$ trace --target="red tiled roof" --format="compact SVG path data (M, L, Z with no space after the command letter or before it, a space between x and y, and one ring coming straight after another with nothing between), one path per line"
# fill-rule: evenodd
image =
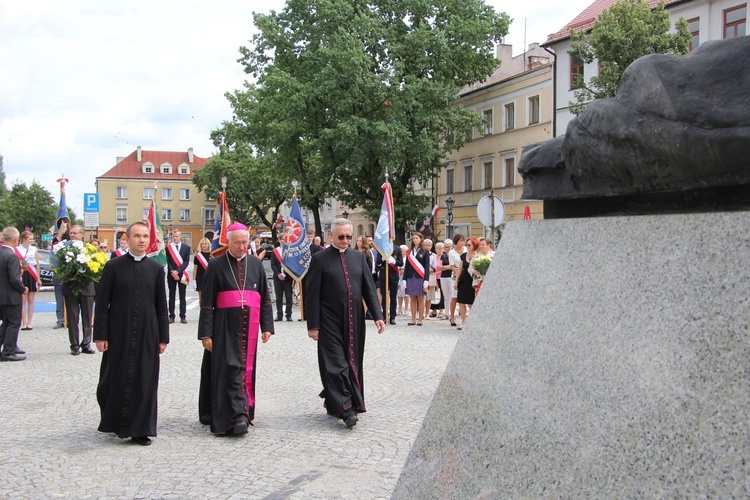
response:
M137 150L121 160L112 168L98 178L142 179L165 180L190 180L195 170L204 166L209 162L211 158L203 158L193 155L193 163L189 162L188 152L152 151L141 150L141 161L137 161ZM147 162L151 162L154 166L154 173L144 175L142 165ZM172 174L162 174L160 167L164 162L172 165ZM179 174L179 165L187 163L190 167L190 175Z
M572 28L578 31L584 30L585 31L592 29L597 18L604 12L620 0L597 0L590 5L582 12L560 30L554 34L550 34L543 46L547 46L555 42L568 38L570 34L570 29ZM660 0L649 0L650 7L653 9L658 6ZM665 7L671 4L677 3L683 0L664 0Z

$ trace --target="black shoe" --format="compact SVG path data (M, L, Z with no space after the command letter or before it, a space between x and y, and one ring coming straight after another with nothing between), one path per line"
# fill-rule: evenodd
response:
M288 317L287 316L286 321L291 322L294 320L290 317Z
M26 357L13 353L14 354L6 355L4 354L0 356L0 360L4 362L7 361L21 361L26 359Z
M297 321L299 322L304 321L303 318L299 318Z
M275 321L283 321L283 317L281 316L277 316L275 319Z
M16 347L13 352L15 354L21 355L26 354L26 351L23 350L18 347Z
M89 345L85 345L80 348L80 351L86 354L95 354L95 352Z
M71 355L72 355L76 356L80 354L80 348L78 347L72 347L71 350Z
M391 319L389 323L391 325L396 325L396 323L395 319Z
M169 319L169 324L173 324L175 322L175 318L171 317Z
M247 422L244 418L237 423L236 423L232 429L233 434L236 435L243 435L248 433L248 424Z
M58 329L64 328L64 325L62 324L57 324L52 328L55 329L55 330Z
M350 428L356 425L358 421L358 418L356 412L352 410L349 410L342 415L342 418L347 428Z
M186 318L181 318L180 322L182 323L180 324L187 324L188 322Z
M152 442L149 437L145 436L141 436L137 437L132 437L131 440L136 443L142 446L147 446L151 445Z

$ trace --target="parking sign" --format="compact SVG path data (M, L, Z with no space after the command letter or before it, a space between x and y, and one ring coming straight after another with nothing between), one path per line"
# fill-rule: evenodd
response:
M99 212L99 193L84 193L84 212Z

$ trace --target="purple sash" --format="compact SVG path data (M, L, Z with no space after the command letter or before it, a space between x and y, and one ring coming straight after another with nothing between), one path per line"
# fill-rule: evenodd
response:
M242 292L235 290L222 291L217 294L216 304L216 308L223 309L247 306L249 309L249 321L247 335L247 340L241 344L245 363L245 374L244 378L245 392L249 407L254 409L255 403L254 370L258 340L261 298L258 292L250 290L246 290Z

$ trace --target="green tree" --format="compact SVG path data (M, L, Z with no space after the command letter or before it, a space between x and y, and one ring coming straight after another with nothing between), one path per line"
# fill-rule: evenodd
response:
M450 150L460 147L468 129L481 123L476 111L455 106L461 87L488 77L497 65L493 46L508 32L509 16L497 13L482 0L445 0L426 2L422 0L289 0L281 13L255 14L255 24L258 29L250 47L241 47L241 63L258 81L229 97L236 114L231 126L244 131L244 138L261 156L272 157L275 176L299 181L300 203L313 211L318 233L321 229L318 211L327 196L334 196L350 206L363 206L372 216L378 212L382 197L381 186L388 171L394 191L397 225L403 227L405 221L419 219L429 200L415 194L411 184L431 178Z
M5 199L4 207L9 224L21 231L28 227L38 232L45 232L54 222L56 214L56 205L50 193L35 180L28 188L25 183L19 182L13 184Z
M598 59L599 75L591 77L588 85L581 76L576 83L579 87L575 92L576 102L570 102L570 111L577 115L584 111L588 102L594 99L610 98L615 96L623 73L628 66L637 59L643 56L656 53L669 54L687 54L691 37L687 23L682 17L675 25L675 33L670 33L670 17L662 2L652 10L646 0L622 0L600 15L589 35L583 31L571 30L572 49L567 52L588 64Z

